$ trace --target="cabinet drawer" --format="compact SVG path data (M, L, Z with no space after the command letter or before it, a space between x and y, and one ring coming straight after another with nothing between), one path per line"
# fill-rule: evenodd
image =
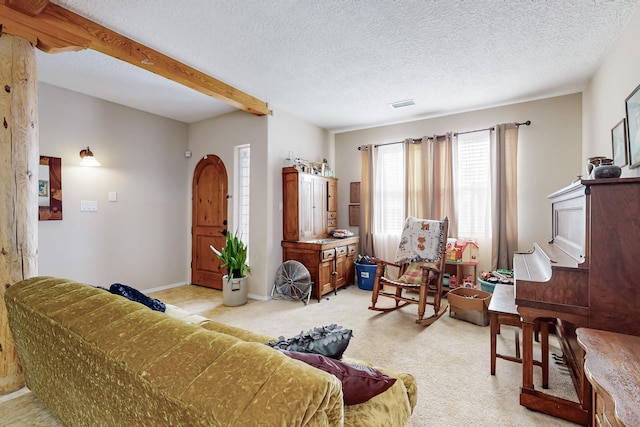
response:
M331 249L326 250L322 251L322 259L323 261L327 260L334 259L335 255L335 250Z
M347 248L347 253L348 255L352 255L356 253L356 245L348 245Z
M336 256L339 257L341 257L346 256L347 252L347 247L345 246L335 247Z
M328 227L334 227L334 229L337 225L337 220L335 219L328 219L327 222Z
M333 211L328 211L327 214L328 219L337 219L337 212Z

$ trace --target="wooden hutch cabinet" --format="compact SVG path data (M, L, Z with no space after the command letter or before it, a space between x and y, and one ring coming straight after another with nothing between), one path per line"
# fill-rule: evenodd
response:
M337 179L299 172L294 167L285 167L283 171L283 239L290 241L306 240L325 237L337 227Z
M309 270L313 283L313 295L319 302L323 295L351 283L355 280L355 260L359 238L357 236L340 239L331 237L331 232L337 228L338 219L337 212L338 201L337 186L337 179L301 172L292 167L284 167L283 172L283 261L294 260L301 262Z

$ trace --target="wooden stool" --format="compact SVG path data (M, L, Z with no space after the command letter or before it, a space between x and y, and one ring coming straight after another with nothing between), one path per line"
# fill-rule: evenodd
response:
M496 359L499 358L513 362L522 363L520 351L519 328L515 332L515 356L498 354L496 349L497 343L497 336L500 332L501 325L506 325L521 328L522 326L521 318L517 310L514 296L513 285L496 284L493 293L488 309L490 320L491 354L491 375L495 375L496 367ZM540 361L534 360L534 365L542 367L542 387L547 389L549 380L548 361L549 357L548 334L548 321L541 319L537 319L535 326L536 334L540 332L541 350L542 356Z

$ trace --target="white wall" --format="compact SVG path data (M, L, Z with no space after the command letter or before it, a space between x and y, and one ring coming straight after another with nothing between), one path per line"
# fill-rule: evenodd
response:
M259 118L240 111L188 126L184 124L40 83L40 154L63 158L63 221L39 222L39 273L67 277L105 286L117 281L131 284L145 290L189 281L191 205L190 199L192 174L198 160L205 154L218 154L226 164L230 180L233 176L233 146L251 143L251 231L252 297L268 296L275 271L281 262L282 198L281 171L290 150L298 157L313 161L327 158L339 179L339 227L357 229L348 226L349 182L360 181L360 161L357 146L369 143L382 143L450 131L463 131L486 127L503 122L531 120L531 127L520 127L519 179L520 249L530 249L533 242L546 240L550 234L550 214L546 196L584 172L585 159L593 155L611 155L610 129L625 115L624 100L640 82L640 57L633 54L635 45L640 38L640 9L635 14L593 79L583 93L436 118L333 135L275 107L273 116ZM78 168L78 151L86 145L90 146L104 166L97 169ZM80 213L80 200L96 200L100 204L98 213ZM118 191L119 200L115 204L107 201L108 191ZM640 170L624 168L623 176L639 176ZM187 161L182 154L188 148L194 156Z
M189 165L190 183L197 162L206 154L216 154L222 159L226 166L229 179L229 191L232 192L234 175L233 154L233 146L251 143L250 235L249 250L251 273L249 280L249 293L251 297L263 299L270 295L272 285L276 270L282 262L282 253L280 245L282 237L282 183L281 168L290 164L286 159L289 151L294 151L294 156L312 160L330 158L332 137L327 131L308 123L282 110L275 109L272 116L258 117L242 112L236 112L193 124L189 128L189 148L194 153ZM229 203L229 218L233 218L233 204ZM188 210L190 219L191 205L189 197ZM190 184L187 192L191 194Z
M144 291L190 282L191 240L191 198L193 171L204 154L217 154L225 163L229 179L229 192L233 197L234 147L243 144L251 145L251 235L249 245L251 263L250 296L265 299L270 293L275 271L281 263L282 212L280 208L282 200L281 169L289 163L285 160L290 150L298 157L314 160L333 159L333 135L282 110L276 110L272 116L258 117L241 111L188 125L41 83L39 104L40 118L40 154L63 158L63 220L39 222L39 274L65 277L103 286L118 282L132 285ZM79 150L89 144L103 167L85 168L79 166ZM80 200L96 200L100 209L95 213L79 212ZM108 202L109 191L118 192L118 202ZM233 203L229 203L229 217L233 229ZM183 156L188 148L193 154L189 160Z
M267 185L263 178L267 175L267 163L262 160L267 158L268 148L266 139L268 119L265 115L261 117L239 111L189 125L188 145L193 154L189 162L188 182L183 191L186 195L187 227L185 231L191 248L191 240L192 202L191 198L193 175L198 162L206 155L213 154L221 158L227 170L228 182L228 191L231 196L228 205L229 230L235 230L236 226L233 222L233 186L235 173L234 156L234 148L239 145L250 144L250 240L248 244L251 272L248 283L250 296L263 295L266 268L263 255L267 250L266 241L270 229L262 206L265 206Z
M187 125L42 83L39 88L40 155L62 158L63 221L39 221L39 274L64 277L106 287L115 282L128 284L143 290L183 283L189 280L187 241L184 225L186 218L184 189L187 181L187 162L183 154L187 140ZM97 168L79 167L79 151L89 145L102 166ZM80 200L98 201L98 212L80 212ZM109 191L117 191L118 202L108 202Z
M586 158L594 156L612 156L611 129L621 120L625 117L625 100L640 83L640 55L638 55L637 46L640 41L640 8L637 9L613 48L609 51L603 63L583 93L583 137L582 154L583 164L586 164ZM627 165L623 170L623 177L640 176L640 166L630 170Z
M325 130L309 123L283 110L275 108L269 122L269 137L268 180L270 191L267 210L271 218L270 248L267 261L269 267L267 277L268 290L269 294L274 280L276 271L282 262L282 252L281 248L283 219L282 214L282 168L291 164L287 159L289 151L293 151L294 158L299 158L312 161L320 161L324 158L328 159L329 167L334 167L333 146L334 139L332 134Z
M581 94L564 96L453 115L339 134L335 136L336 169L340 182L339 228L349 228L358 234L358 227L348 227L348 212L349 182L360 181L361 164L357 147L364 144L380 144L403 140L409 137L417 138L427 135L442 134L448 131L458 132L486 128L499 123L531 121L531 126L521 126L519 131L518 178L519 250L530 250L536 241L548 241L551 235L550 205L546 197L554 191L571 183L582 170L581 153ZM488 268L481 260L481 267Z

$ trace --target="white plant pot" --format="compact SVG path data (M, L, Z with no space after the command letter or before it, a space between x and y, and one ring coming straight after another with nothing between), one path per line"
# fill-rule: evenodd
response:
M233 278L229 280L226 274L223 278L223 304L226 306L237 306L245 304L247 301L247 277L237 278Z

